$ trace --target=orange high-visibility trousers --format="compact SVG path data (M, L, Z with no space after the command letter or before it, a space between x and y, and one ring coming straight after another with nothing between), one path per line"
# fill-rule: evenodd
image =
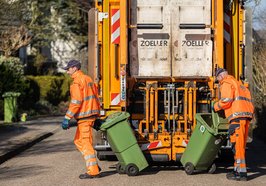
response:
M77 128L75 137L74 142L79 151L81 152L85 160L87 169L87 174L92 175L97 175L99 174L99 170L95 152L93 146L92 126L93 126L95 119L89 120L82 120L82 119L78 121L78 126Z
M230 142L231 142L233 146L234 158L234 169L236 172L246 174L247 172L245 157L245 153L246 143L248 135L249 126L250 122L249 120L239 120L239 122L232 122L231 125L238 125L231 134L230 137Z

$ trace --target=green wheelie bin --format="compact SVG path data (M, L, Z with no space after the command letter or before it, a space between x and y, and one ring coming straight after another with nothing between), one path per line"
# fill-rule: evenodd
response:
M16 92L5 92L2 96L4 99L4 121L5 123L9 123L13 122L17 120L17 97L21 96L20 95L20 93Z
M184 167L186 173L189 175L193 174L194 170L207 171L212 174L216 170L216 166L214 161L222 145L228 134L227 130L229 125L227 119L221 118L217 113L211 112L213 113L196 114L196 118L197 124L194 130L187 146L181 158L181 162Z
M128 121L129 113L125 112L116 112L109 115L100 126L100 130L106 133L107 140L110 145L112 150L115 154L119 162L116 167L118 173L122 174L125 173L129 176L134 176L138 174L142 170L148 167L148 163L145 158L138 144L135 136L132 130Z

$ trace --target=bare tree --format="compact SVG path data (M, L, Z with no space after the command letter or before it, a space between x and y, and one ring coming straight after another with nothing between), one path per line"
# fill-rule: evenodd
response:
M256 105L258 106L262 104L265 104L266 90L266 70L265 66L266 56L266 49L265 46L262 50L258 51L256 51L253 60L253 64L254 72L253 76L255 91L255 97Z
M266 18L265 14L266 8L258 5L261 5L261 0L253 2L255 3L255 7L253 10L253 20L256 25L256 31L257 38L255 37L254 49L253 58L253 75L254 85L255 91L254 89L255 96L254 94L256 104L258 107L262 107L265 103L266 95L266 46Z
M5 57L9 57L10 56L19 49L24 46L27 46L30 42L32 38L32 37L29 32L25 27L24 25L19 26L21 27L12 26L14 27L9 27L5 30L1 31L0 36L1 40L0 41L0 50L4 52Z

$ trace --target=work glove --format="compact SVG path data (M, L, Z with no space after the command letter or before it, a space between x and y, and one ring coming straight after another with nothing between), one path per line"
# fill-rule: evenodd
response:
M93 127L96 131L100 130L100 128L102 124L104 121L98 118L97 118L94 123Z
M61 128L65 130L69 129L69 119L65 118L64 119L61 125L63 127Z

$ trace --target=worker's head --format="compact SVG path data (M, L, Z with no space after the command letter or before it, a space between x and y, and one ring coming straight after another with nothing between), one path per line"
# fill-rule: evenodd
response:
M75 72L79 70L81 67L81 63L77 60L70 60L67 64L67 66L63 67L64 71L65 69L69 75L71 75Z
M217 68L215 72L216 81L217 80L220 82L223 78L224 80L224 77L228 75L228 73L226 69L222 68Z

